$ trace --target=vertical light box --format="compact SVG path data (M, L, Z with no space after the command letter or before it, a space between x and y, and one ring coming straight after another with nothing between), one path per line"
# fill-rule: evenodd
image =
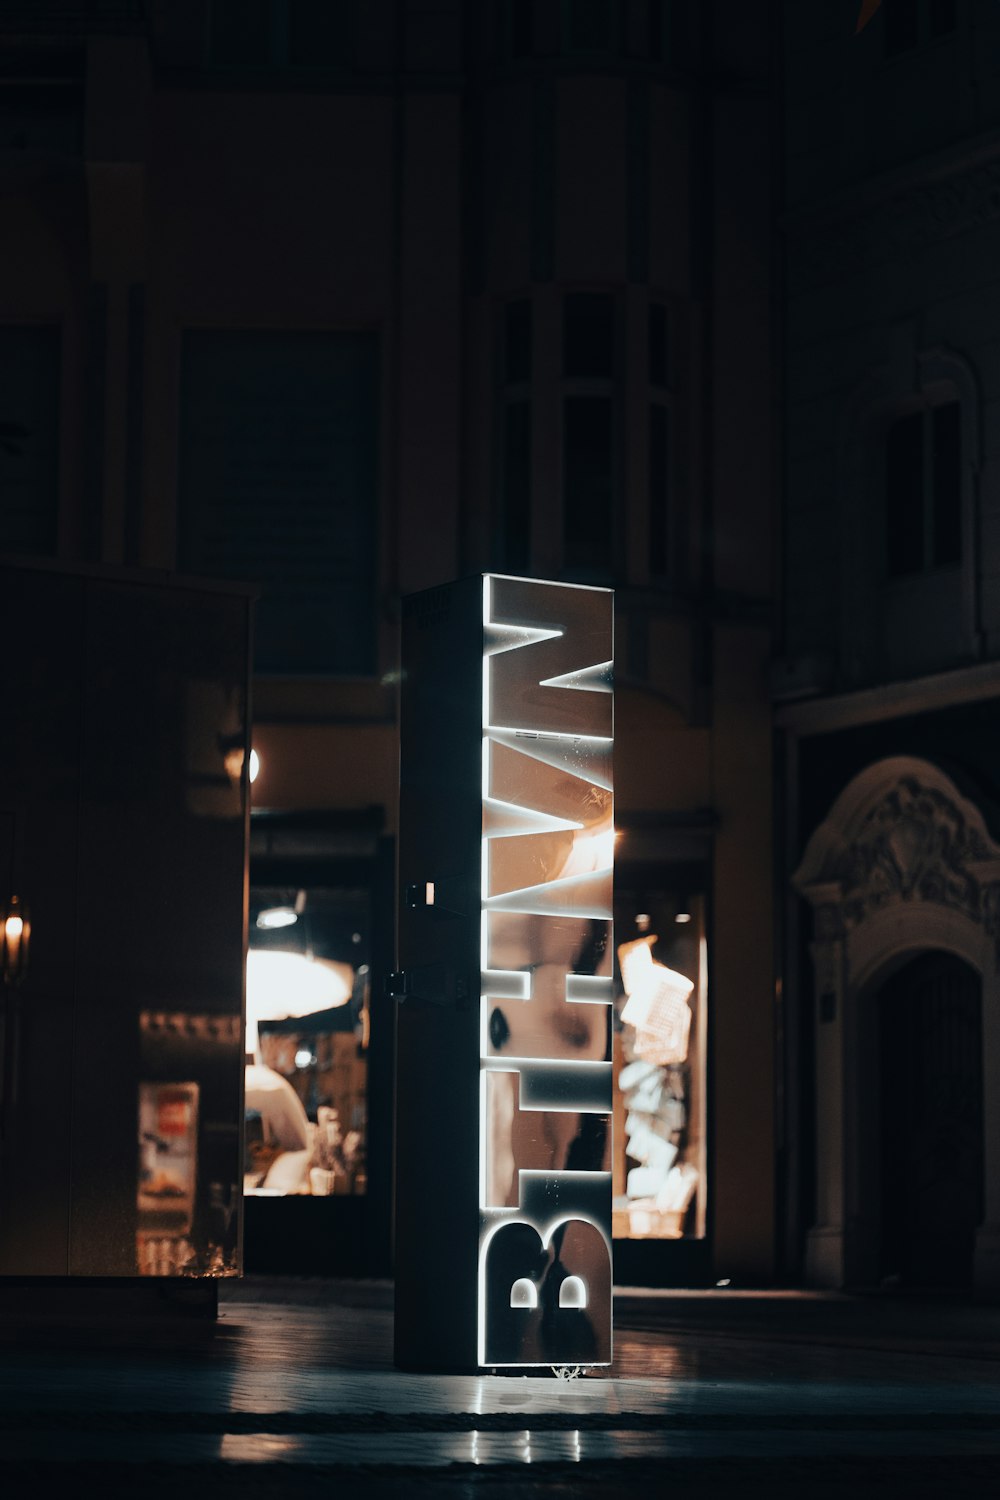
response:
M608 590L486 574L409 598L404 602L399 869L400 892L396 1120L396 1362L404 1368L444 1370L608 1365L611 1359L612 868L613 594Z

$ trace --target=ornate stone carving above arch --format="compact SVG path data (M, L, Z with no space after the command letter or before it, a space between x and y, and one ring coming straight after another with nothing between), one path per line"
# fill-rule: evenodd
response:
M871 1143L878 1131L871 992L903 960L925 950L947 950L968 962L982 977L985 1218L976 1235L975 1285L982 1290L1000 1291L1000 851L979 810L938 766L918 758L894 756L867 767L840 793L823 823L814 831L792 883L813 908L814 1019L816 1130L816 1221L806 1237L806 1276L817 1285L870 1284L877 1261L879 1207L871 1169Z
M948 776L927 760L896 756L877 763L858 775L838 797L828 816L811 838L800 866L793 877L793 886L815 907L817 939L845 935L875 913L897 904L927 902L957 910L985 929L992 941L995 958L1000 966L1000 847L993 841L979 809L961 794Z

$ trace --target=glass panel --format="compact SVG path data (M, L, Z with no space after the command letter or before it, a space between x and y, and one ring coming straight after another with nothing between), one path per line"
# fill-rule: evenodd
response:
M606 294L579 293L566 296L564 304L564 375L569 378L612 378L614 363L614 306L612 298Z
M611 398L586 396L565 399L563 415L563 468L564 556L567 567L581 573L601 578L609 577L613 570L612 543L613 483L613 412Z
M924 495L923 412L915 412L898 419L889 427L886 438L886 542L888 576L898 576L918 571L924 566Z
M482 989L481 1196L483 1211L480 1270L481 1363L559 1363L609 1360L611 1268L608 1215L611 1159L611 871L614 843L610 768L612 609L611 592L493 577L484 579L484 689Z
M613 634L613 595L609 592L495 576L489 579L491 624L486 631L489 671L488 723L497 730L490 737L516 751L521 774L531 776L531 765L520 765L523 757L568 769L578 763L580 775L610 787L606 767L600 764L609 750L604 738L612 734L610 662ZM504 649L522 638L526 630L538 638L528 649ZM505 739L503 730L526 730L525 738ZM524 803L525 797L513 796L509 800ZM507 775L498 764L498 775Z
M524 383L530 380L532 369L532 308L529 299L520 299L507 305L505 323L504 380L507 385Z
M378 349L374 334L197 333L185 334L182 381L179 562L184 571L263 583L255 628L257 672L365 674L374 670L377 483Z
M532 1077L523 1064L518 1072L490 1070L485 1073L487 1130L484 1193L485 1208L523 1208L522 1174L531 1172L548 1176L565 1171L608 1172L611 1164L611 1116L608 1110L606 1069L593 1070L593 1101L581 1109L581 1076L575 1069L569 1085L577 1109L560 1108L558 1076L555 1069L539 1063L538 1072L555 1075L550 1092L537 1102L525 1096Z
M344 66L351 61L353 8L351 0L288 0L288 54L290 63L296 66L317 67Z
M600 51L610 46L611 24L611 0L569 0L568 46L571 51L578 52Z
M270 0L212 0L210 39L210 58L213 63L225 66L250 66L267 64L270 47Z
M648 368L649 380L652 385L662 387L667 384L667 324L665 307L654 305L649 308L648 325Z
M504 410L503 488L503 547L504 565L514 571L527 571L529 564L530 553L532 424L530 401L509 402Z
M668 541L669 496L668 489L668 414L666 408L654 403L649 409L649 461L648 468L649 502L649 567L653 577L662 578L667 575L669 562Z
M917 47L919 40L919 22L920 0L884 0L885 54L890 57Z
M490 913L487 919L487 949L490 967L483 975L484 1055L604 1062L610 1059L608 1008L610 997L610 923L603 920ZM512 980L523 981L517 994Z
M957 29L957 0L929 0L929 26L930 36L934 38L949 34Z
M609 1248L600 1229L586 1219L569 1216L560 1221L545 1244L533 1225L516 1220L499 1225L484 1251L483 1273L484 1361L487 1365L581 1365L611 1362L611 1269Z
M933 563L940 566L958 563L961 559L962 542L961 463L961 409L958 401L932 408L931 423L933 493Z
M526 58L532 55L534 48L534 16L535 0L510 0L510 41L512 57L516 59Z
M614 1048L615 1151L613 1169L615 1238L703 1239L707 1203L706 1134L707 954L703 896L665 887L633 893L623 889L616 904L617 959Z
M371 898L367 890L253 886L251 893L247 994L247 1050L254 1055L246 1074L246 1127L245 1192L267 1194L362 1195L367 1188L367 1052L369 1033Z
M665 0L648 0L648 50L651 61L660 61L664 60L664 49L665 31L664 18Z

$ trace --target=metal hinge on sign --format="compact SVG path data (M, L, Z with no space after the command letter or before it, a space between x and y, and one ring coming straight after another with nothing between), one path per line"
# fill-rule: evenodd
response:
M443 964L414 966L406 971L393 971L388 977L386 984L387 995L400 1001L417 1001L445 1007L463 1008L470 995L468 980L451 967Z
M408 910L430 910L441 915L462 915L479 907L479 892L466 877L445 877L432 880L407 883L404 889L404 904Z

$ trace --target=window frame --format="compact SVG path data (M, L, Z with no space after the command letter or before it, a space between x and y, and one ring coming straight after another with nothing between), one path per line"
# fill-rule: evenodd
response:
M941 560L936 554L940 496L934 459L935 447L935 413L954 408L958 419L958 447L955 480L955 499L961 513L964 462L962 424L962 402L956 394L943 393L934 398L895 411L885 425L883 452L883 497L885 564L885 578L888 583L945 569L961 569L967 544L960 513L958 533L958 557ZM893 568L890 556L889 442L892 434L904 421L920 418L920 476L919 519L920 563L916 568Z
M881 56L884 64L891 65L902 59L914 57L929 47L947 43L957 37L963 30L961 8L956 2L953 24L945 30L932 30L932 10L935 0L910 0L915 14L914 41L888 50L891 39L890 17L893 0L883 0L880 17L881 31Z
M325 684L338 687L379 682L388 660L385 633L379 602L383 594L389 534L386 525L386 356L384 327L370 324L347 325L331 328L239 325L186 325L180 330L179 351L180 376L177 412L177 440L178 462L175 512L174 566L192 576L237 577L202 565L188 565L185 556L185 537L193 523L187 511L194 498L185 496L186 475L190 461L185 446L185 418L188 402L184 386L184 372L189 349L205 339L237 340L300 339L313 343L342 336L370 340L373 358L373 442L372 451L371 536L368 550L370 601L370 613L365 622L369 667L262 666L254 665L255 682L292 684Z
M497 304L495 316L495 419L493 479L494 496L491 551L498 569L509 573L526 574L531 572L534 541L534 457L536 426L535 414L536 318L534 299L530 291L506 298ZM509 488L509 457L508 438L515 409L525 410L527 421L527 489L522 503L512 508ZM526 371L511 378L509 370L510 322L513 309L520 305L526 309L528 324L528 355ZM522 553L515 553L511 543L511 523L515 513L522 518L526 529Z
M561 555L565 576L575 582L605 586L622 578L625 572L627 516L625 462L625 427L628 411L625 393L626 362L624 298L621 289L598 285L565 285L559 298L558 435L557 457ZM566 416L568 403L576 399L606 400L610 413L610 485L608 528L609 557L607 566L593 567L569 562L567 545L569 513L567 501ZM610 369L606 375L571 375L566 373L566 351L567 311L570 299L577 296L603 296L610 302L612 339Z
M263 0L265 13L267 44L262 57L251 61L229 61L221 59L215 53L214 28L217 0L209 0L205 15L205 61L208 69L234 73L255 73L281 71L293 74L303 73L307 75L320 72L345 72L354 67L357 39L357 8L355 0L321 0L326 7L337 3L345 12L343 21L345 39L344 54L336 59L299 60L292 57L292 10L295 0Z

